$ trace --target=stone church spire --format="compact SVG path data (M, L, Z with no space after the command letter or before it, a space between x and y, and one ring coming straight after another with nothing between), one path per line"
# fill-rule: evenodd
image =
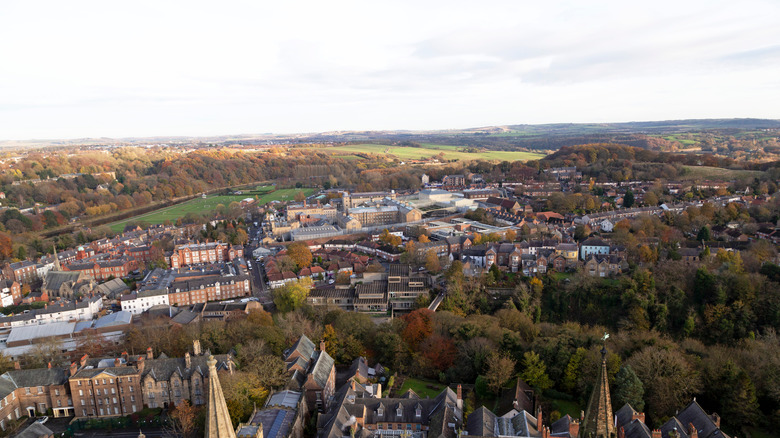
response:
M54 262L54 266L53 270L58 271L62 271L59 259L57 253L56 249L56 245L53 245L53 249L54 253L53 252Z
M212 355L210 355L207 362L209 371L209 390L208 411L206 421L206 438L236 438L223 393L218 377L216 369L216 361Z
M606 345L601 350L602 358L601 369L588 403L586 408L585 415L579 429L579 438L610 438L614 436L615 430L606 363ZM605 344L609 335L605 333L603 340Z

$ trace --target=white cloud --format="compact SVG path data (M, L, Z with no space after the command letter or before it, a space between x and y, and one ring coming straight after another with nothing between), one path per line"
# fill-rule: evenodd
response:
M660 1L638 5L634 2L427 1L423 2L308 1L264 2L142 1L122 4L102 1L50 1L2 1L0 12L0 138L174 135L201 135L264 132L298 132L345 129L424 129L465 127L495 124L668 119L682 117L779 117L780 30L773 21L780 13L780 4L772 1Z

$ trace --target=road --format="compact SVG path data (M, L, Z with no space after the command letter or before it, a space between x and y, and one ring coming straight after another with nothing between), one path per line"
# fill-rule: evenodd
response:
M249 242L245 247L245 251L244 256L246 260L251 261L252 265L250 272L252 292L252 295L257 298L266 310L273 306L273 300L269 289L264 281L264 272L263 268L253 257L252 252L259 245ZM257 236L258 229L251 225L248 228L248 234L252 237Z

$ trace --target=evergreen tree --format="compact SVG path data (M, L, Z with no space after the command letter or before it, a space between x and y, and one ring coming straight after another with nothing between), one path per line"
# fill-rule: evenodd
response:
M547 373L546 366L538 354L532 351L524 353L523 360L523 367L524 369L521 375L522 379L531 386L543 390L552 387L552 382Z
M626 208L630 208L634 205L635 199L633 192L630 190L628 190L625 195L624 197L623 206Z
M710 241L711 239L711 235L710 230L705 224L699 231L697 235L697 241L701 242L702 241Z
M633 370L629 364L620 369L615 378L613 397L613 404L618 409L627 403L631 405L636 410L641 412L644 408L644 386L641 381Z

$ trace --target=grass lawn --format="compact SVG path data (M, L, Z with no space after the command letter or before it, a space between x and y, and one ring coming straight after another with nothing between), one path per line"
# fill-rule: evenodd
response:
M211 212L215 210L219 204L228 205L234 201L239 201L246 198L254 198L255 195L249 193L239 195L215 195L204 198L196 198L189 201L172 206L164 208L109 224L109 227L115 232L121 232L128 223L133 222L142 221L152 225L162 224L167 220L173 222L191 212L202 214ZM262 205L275 200L280 201L289 201L293 200L296 193L301 190L306 196L315 193L317 189L311 188L304 188L300 189L282 189L267 193L258 197L258 202ZM260 186L258 190L267 190L270 186Z
M408 389L412 389L416 393L422 398L435 398L446 387L443 385L433 381L411 378L407 378L399 391L396 391L396 396L402 396Z
M290 201L294 200L295 195L298 191L302 191L307 197L315 193L318 190L314 188L302 188L300 189L295 188L291 189L280 189L270 193L258 197L258 204L263 205L273 201Z
M214 211L219 203L227 206L230 202L239 200L249 197L248 195L217 195L204 198L196 198L189 201L136 216L109 224L109 227L116 232L121 232L129 222L138 221L146 222L152 225L161 224L168 220L173 222L191 212L198 213L205 213Z
M425 143L418 147L401 147L373 144L366 144L337 146L325 148L328 152L332 152L339 156L367 153L382 155L401 160L426 159L442 153L445 160L456 160L467 161L480 159L491 161L523 161L544 158L543 154L515 151L486 151L473 153L461 152L462 147L450 145L441 145Z
M560 412L562 416L569 415L574 418L579 418L581 410L578 404L572 401L558 399L551 400L552 408Z

